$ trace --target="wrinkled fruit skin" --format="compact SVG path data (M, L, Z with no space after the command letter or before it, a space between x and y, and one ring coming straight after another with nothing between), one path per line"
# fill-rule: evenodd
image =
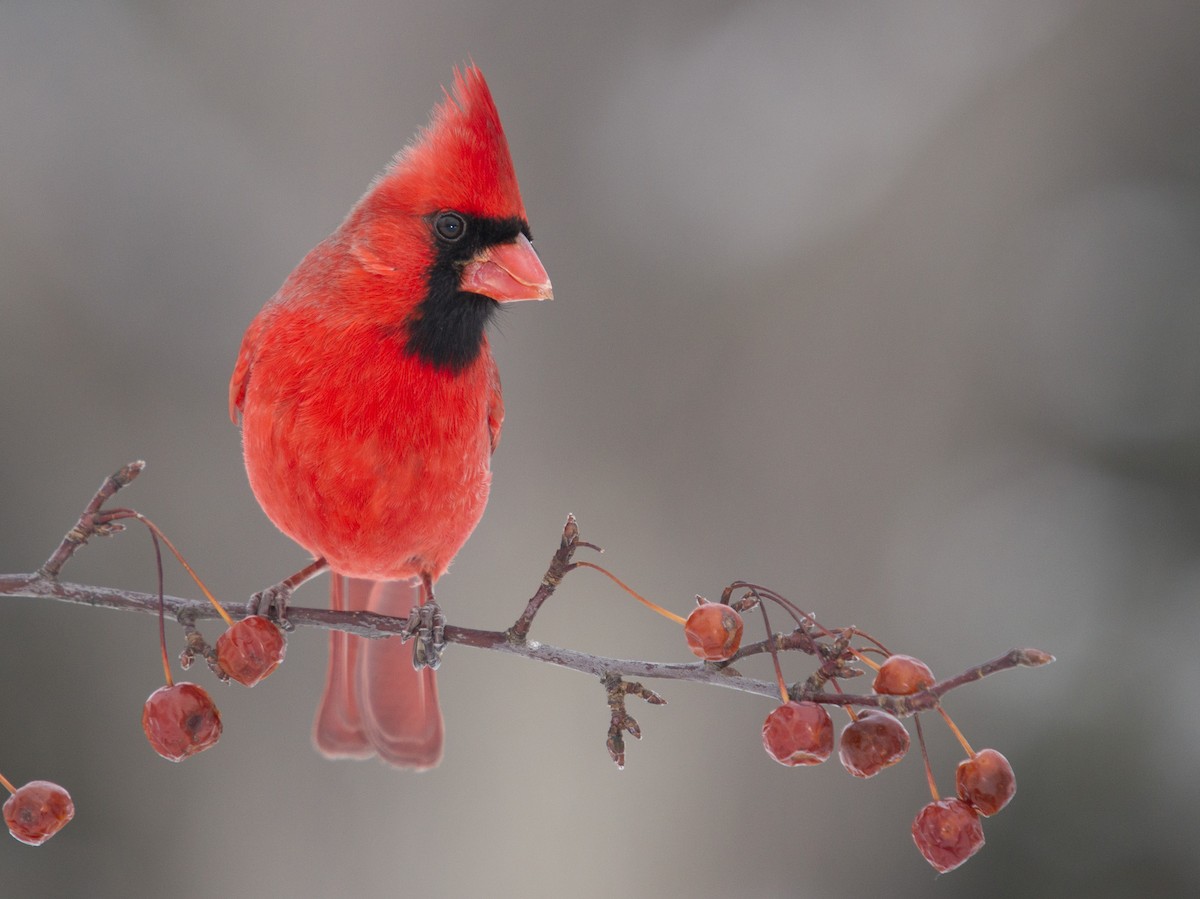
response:
M975 756L959 763L956 773L957 792L959 797L974 807L981 815L991 816L1005 807L1015 794L1016 787L1013 769L1007 759L995 749L982 749Z
M978 814L971 806L959 799L947 799L929 803L921 810L912 825L912 833L915 844L927 861L940 873L945 873L958 867L984 846L984 836Z
M808 701L800 702L789 701L773 710L766 718L762 731L763 744L769 755L781 764L788 766L813 765L823 762L833 753L834 730L831 718L822 706Z
M220 715L209 694L198 685L185 682L159 688L147 700L143 708L142 726L151 745L159 755L171 761L177 762L213 746L219 740L222 730Z
M744 627L741 615L729 606L722 603L705 602L697 606L688 617L685 626L685 634L689 648L699 658L711 661L724 661L733 656L740 646Z
M216 649L219 665L232 679L248 687L252 687L273 672L283 660L286 650L286 641L282 631L270 620L263 616L251 616L237 622L226 630L217 640Z
M67 791L57 784L46 781L33 781L17 789L3 805L3 817L12 835L21 842L35 846L40 845L59 831L73 818L75 811L73 802Z
M934 685L936 681L929 667L923 662L913 657L905 655L892 655L885 660L876 675L873 688L876 693L888 695L910 695Z
M869 778L902 759L910 747L910 737L905 727L897 718L882 710L867 708L859 712L856 720L850 722L842 731L839 747L839 758L846 770L856 777Z

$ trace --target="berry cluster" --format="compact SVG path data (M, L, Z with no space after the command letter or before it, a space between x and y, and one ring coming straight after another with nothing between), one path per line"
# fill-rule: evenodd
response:
M959 763L956 774L957 798L939 799L931 781L934 799L920 811L912 826L913 839L921 853L936 870L943 873L958 867L983 847L985 841L979 816L986 817L996 813L1012 799L1016 788L1014 773L1007 759L995 749L984 749Z
M227 624L227 629L218 640L215 653L210 650L193 627L189 629L189 648L183 653L183 665L187 667L196 651L203 653L223 681L234 680L246 686L253 686L273 672L283 660L286 648L284 635L276 624L264 616L251 615L235 623L182 555L156 525L139 513L130 513L147 527L153 540L159 576L159 617L160 647L166 683L150 695L143 706L142 727L151 746L163 758L177 762L214 746L222 734L222 724L218 709L207 691L192 682L174 683L166 648L161 552L158 543L165 544Z
M163 576L160 542L169 548L229 626L218 640L215 651L209 649L193 626L189 628L189 647L182 658L186 668L197 649L205 655L222 681L234 680L251 687L272 673L283 660L287 645L280 627L266 617L255 615L234 622L167 537L149 520L133 510L121 510L111 513L103 524L110 532L118 527L112 523L118 518L133 518L146 526L153 540L159 577L159 617L160 647L166 685L154 691L143 705L142 728L152 748L162 757L176 763L216 745L222 733L222 720L209 692L192 682L174 683L166 648ZM11 793L3 808L5 821L14 837L31 845L41 845L74 817L74 805L67 791L52 782L34 781L18 789L0 775L0 783Z
M872 697L861 704L887 697L912 697L936 687L937 681L927 664L911 656L891 653L877 640L854 627L832 631L818 624L813 616L773 590L738 580L725 589L719 603L700 598L686 619L642 597L606 569L587 561L574 564L599 570L644 605L682 626L689 650L707 664L726 665L738 657L744 631L743 611L760 608L768 635L772 633L766 606L770 603L786 612L797 625L791 636L776 635L765 641L775 667L781 703L767 715L762 728L762 741L768 756L788 767L819 765L833 755L834 724L824 705L812 699L827 682L841 692L838 680L863 674L852 663L860 662L876 670ZM912 825L913 838L925 859L941 873L957 868L984 845L979 817L993 814L1005 806L1015 793L1015 777L1005 757L992 748L975 753L936 699L923 707L936 709L969 754L957 770L958 799L941 800L938 794L922 736L921 748L933 801L922 809ZM842 703L851 719L842 731L838 756L847 773L867 779L902 760L912 743L903 722L879 703L856 711L852 702ZM801 649L823 660L820 667L803 686L787 687L778 656L783 648ZM1043 664L1053 658L1044 653L1029 651L1028 664ZM850 645L857 636L871 644L859 650ZM903 713L912 714L921 737L920 719L913 707ZM867 652L886 656L881 664L870 659ZM627 719L622 709L614 728ZM637 737L641 729L625 726ZM613 755L622 765L624 752ZM732 599L737 590L744 591L740 599Z
M1015 793L1015 776L1005 756L991 748L975 753L939 706L940 711L970 756L957 766L957 799L939 799L922 743L933 801L920 810L912 826L912 836L920 852L935 869L943 873L956 868L981 849L985 841L979 817L993 815L1006 805ZM834 726L827 712L816 702L787 700L768 714L762 730L764 748L773 759L787 766L820 764L832 754ZM855 777L868 778L901 760L911 744L908 732L899 719L882 709L869 707L857 712L848 708L852 721L843 729L838 754L844 768ZM910 696L934 686L936 682L928 666L911 656L891 655L879 666L873 686L877 695Z
M142 726L149 743L159 755L171 761L178 762L214 746L222 734L222 724L219 712L209 693L198 685L188 682L173 683L163 646L167 684L154 691L143 705ZM282 630L268 618L256 615L245 618L230 625L218 640L215 656L219 672L228 678L252 687L275 670L284 657L286 645Z
M915 844L927 861L941 874L958 867L983 847L984 837L979 817L995 814L1012 799L1016 789L1014 773L1006 758L993 748L976 753L942 708L937 709L970 756L958 765L956 778L958 797L940 800L922 739L922 749L932 800L917 815L911 829ZM888 695L911 695L934 686L935 680L930 669L920 660L904 655L892 655L880 667L873 686L877 693Z
M742 642L743 622L739 612L769 599L796 617L803 646L827 661L800 693L809 695L824 683L860 673L843 664L854 659L876 669L873 691L876 696L911 696L935 687L937 681L927 664L909 655L889 654L880 665L849 645L855 634L876 643L872 651L885 651L877 641L852 629L835 634L820 627L812 617L772 591L738 582L748 593L740 602L730 603L731 589L727 589L721 603L701 601L684 622L686 642L693 653L708 662L727 662L735 656ZM985 844L980 818L997 813L1015 794L1015 776L1005 756L991 748L975 753L940 705L935 706L969 754L956 769L957 799L939 799L922 738L921 746L933 801L921 809L912 825L912 837L923 856L939 873L955 869ZM782 703L768 714L762 728L762 741L768 756L788 767L820 765L833 754L834 723L823 705L808 699L795 700L783 680L776 645L770 648L779 680ZM866 707L857 711L847 704L850 721L842 731L837 754L846 771L857 778L869 778L900 761L910 748L910 735L901 720L881 707ZM816 643L822 637L833 638L823 652Z

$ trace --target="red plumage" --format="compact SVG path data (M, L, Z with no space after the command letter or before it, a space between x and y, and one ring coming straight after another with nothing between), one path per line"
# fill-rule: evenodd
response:
M274 524L333 570L333 606L405 616L416 601L412 578L439 579L476 525L489 498L491 454L499 440L504 413L499 378L484 328L498 301L550 298L550 283L528 240L525 212L499 117L482 74L473 67L456 73L454 89L435 110L430 123L375 181L337 230L309 253L252 322L243 340L230 387L230 416L241 414L245 463L253 492ZM442 752L442 725L433 671L414 672L409 652L395 639L366 641L334 632L328 685L314 731L318 748L332 756L366 757L375 754L393 764L422 768L436 764Z

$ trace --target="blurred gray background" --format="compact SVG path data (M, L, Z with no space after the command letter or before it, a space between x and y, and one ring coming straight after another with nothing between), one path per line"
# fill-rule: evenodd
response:
M70 788L78 818L41 851L0 839L4 896L330 895L815 896L1195 895L1200 889L1196 810L1200 799L1200 611L1200 5L1190 2L617 2L69 3L0 1L0 571L31 571L46 557L105 474L137 457L149 468L123 498L160 523L220 595L236 600L296 569L304 558L260 513L244 481L237 430L226 419L226 385L244 326L303 254L329 231L426 116L456 64L472 56L488 76L505 123L539 250L554 281L556 302L511 310L494 336L509 408L490 510L438 593L455 624L504 628L536 586L569 511L623 579L678 610L740 576L773 586L835 625L856 623L947 675L1021 645L1056 653L1052 668L1008 673L954 694L947 705L974 743L1006 752L1019 776L1016 802L986 825L988 847L963 869L939 879L913 849L908 824L927 796L918 756L864 784L831 764L788 771L765 757L757 734L770 702L724 691L666 683L667 708L634 708L646 734L618 773L603 748L608 715L600 685L573 673L466 649L451 650L440 677L449 733L444 765L425 776L318 758L308 735L325 664L325 635L296 633L284 669L254 692L214 684L227 729L218 748L177 767L154 757L139 729L140 702L161 682L154 619L25 599L4 601L0 623L0 770L18 782L49 777ZM539 618L535 638L626 658L688 659L677 632L593 574L577 572ZM132 532L85 549L63 574L73 580L152 590L150 540ZM944 792L959 754L944 728L930 721L931 751ZM169 590L196 595L171 564ZM296 602L325 604L321 581Z

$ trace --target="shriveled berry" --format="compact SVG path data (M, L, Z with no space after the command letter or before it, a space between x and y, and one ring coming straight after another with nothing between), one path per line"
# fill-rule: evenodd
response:
M801 702L789 701L776 708L767 716L762 729L763 745L770 756L785 766L814 765L823 762L833 753L834 730L831 718L821 705L807 701Z
M684 629L689 649L699 658L712 661L724 661L733 656L739 648L743 633L743 620L740 614L728 605L721 603L705 602L698 605L687 618Z
M972 757L959 763L956 773L957 792L959 797L974 807L981 815L991 816L1006 806L1013 797L1016 789L1014 772L1009 762L1000 752L990 748L981 750Z
M217 639L216 650L219 665L232 679L248 687L252 687L273 672L283 660L286 650L286 640L281 629L265 616L256 615L245 618L232 625Z
M867 708L857 713L858 717L842 730L839 748L839 758L846 770L856 777L869 778L902 759L910 747L910 735L899 719L881 709Z
M885 660L876 675L873 687L876 693L891 695L910 695L932 686L936 682L930 668L923 662L911 656L903 655L892 655Z
M142 726L151 745L159 755L171 761L177 762L213 746L219 740L222 730L220 715L214 702L204 689L192 683L182 682L174 685L161 687L148 698L143 708Z
M71 797L64 788L52 782L38 780L28 783L16 790L3 805L4 820L14 838L30 845L40 845L59 831L74 817L75 809Z
M979 816L971 806L958 798L931 802L920 811L912 825L912 833L915 844L927 861L941 874L958 867L983 847L985 840Z

